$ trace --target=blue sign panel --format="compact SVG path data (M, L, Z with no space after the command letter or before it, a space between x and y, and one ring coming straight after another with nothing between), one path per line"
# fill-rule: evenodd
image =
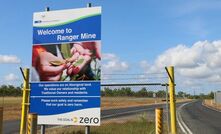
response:
M100 63L101 55L100 49L101 49L101 7L95 7L91 8L73 9L66 10L34 13L33 28L33 42L32 65L30 104L30 112L38 114L38 124L65 125L92 125L96 126L100 125L100 89L101 67ZM84 122L84 118L90 119L90 122Z

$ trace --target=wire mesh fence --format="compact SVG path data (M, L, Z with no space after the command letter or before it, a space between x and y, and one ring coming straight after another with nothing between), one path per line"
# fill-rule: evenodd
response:
M114 123L118 123L118 125L122 127L120 131L113 129L111 133L117 133L121 134L126 133L141 133L139 134L146 133L155 133L155 108L163 107L163 111L164 125L164 133L168 133L168 123L169 119L168 112L168 105L165 106L168 94L167 89L165 85L167 85L168 78L166 73L153 73L131 74L124 74L120 73L118 74L103 74L104 78L102 82L101 94L102 96L101 101L102 115L101 113L102 121L101 127L106 126L110 126ZM134 123L134 125L129 124ZM135 124L140 124L139 126Z
M168 78L166 72L161 72L157 73L148 73L126 74L121 73L115 74L102 74L103 77L101 87L101 127L91 127L90 132L92 134L151 134L155 133L155 108L163 108L163 133L168 133L169 129L169 125L168 106L166 102L167 98L167 87L166 89ZM62 132L79 134L83 133L84 127L72 127L72 130L65 128ZM52 131L49 132L52 133Z
M167 93L166 88L164 84L158 83L149 83L145 82L139 83L131 82L127 84L125 83L119 84L121 83L111 84L102 84L102 92L101 104L102 112L101 116L103 125L110 125L116 122L123 127L127 127L128 123L134 122L138 123L144 123L143 128L138 127L133 129L125 130L127 134L128 133L135 133L134 130L136 130L140 133L155 133L155 108L159 108L159 107L163 108L164 128L164 132L167 133L168 131L168 113L167 109L168 105L166 105L166 98ZM120 133L116 131L115 133Z

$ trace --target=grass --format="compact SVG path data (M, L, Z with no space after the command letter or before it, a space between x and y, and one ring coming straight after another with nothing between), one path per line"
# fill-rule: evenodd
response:
M156 103L166 103L161 100L165 98L146 98L128 97L102 97L101 100L101 109L108 109L117 108L128 107L146 105L150 105L155 103L156 100ZM4 102L3 100L3 97L0 97L0 106L2 106L4 105L4 120L13 120L20 119L21 115L21 104L22 98L20 97L4 97ZM188 100L179 99L177 101L186 101ZM3 105L3 101L4 103Z
M19 119L21 115L21 104L22 98L20 97L0 97L0 105L1 107L4 106L3 117L4 122L6 120L12 120Z
M145 105L149 105L157 103L159 104L160 103L166 103L165 101L161 101L166 98L147 98L131 97L102 97L101 100L101 108L104 109L120 108L125 107L140 106ZM187 99L177 99L177 102L188 101L190 100Z
M204 99L204 104L211 107L221 110L221 104L219 104L215 103L213 99L206 99L205 101Z
M160 103L162 99L158 98L159 99L149 98L145 98L129 97L102 97L101 100L101 107L102 109L119 108L131 106L137 106L150 104L154 104L156 100L156 103Z
M91 127L91 134L150 134L154 133L155 128L154 128L155 126L153 122L148 122L146 117L147 116L143 115L141 116L135 120L128 121L119 123L120 122L114 122L104 123L99 127ZM49 134L84 134L84 127L74 126L70 127L68 127L52 129L50 129L47 131L51 133ZM165 131L166 133L166 130Z

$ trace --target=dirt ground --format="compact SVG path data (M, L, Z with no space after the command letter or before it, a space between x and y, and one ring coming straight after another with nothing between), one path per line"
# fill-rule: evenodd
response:
M204 99L204 104L208 106L212 107L216 109L221 110L221 104L219 104L215 103L213 99L206 99L205 101Z
M146 98L128 97L101 97L101 109L108 109L117 108L128 107L145 105L149 105L157 103L165 103L165 101L161 101L165 98ZM20 119L21 115L21 106L22 98L20 97L0 97L0 106L4 106L4 110L3 117L4 120L11 120ZM184 101L189 101L186 99L178 99L177 102Z

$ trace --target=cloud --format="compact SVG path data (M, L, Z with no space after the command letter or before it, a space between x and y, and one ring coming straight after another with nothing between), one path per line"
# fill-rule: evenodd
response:
M9 74L4 77L4 80L8 82L15 81L19 79L18 76L12 73Z
M150 66L146 60L142 60L140 63L140 67L143 69L148 69Z
M9 64L7 63L12 64L17 64L21 62L21 61L17 56L13 55L0 55L0 65L1 63L4 64Z
M109 53L105 53L107 54L103 54L102 63L102 69L106 74L106 72L111 73L115 72L124 71L128 70L129 66L127 62L123 61L121 61L119 57L118 58L115 54Z
M177 82L177 85L179 85L183 87L189 87L187 86L196 87L202 87L202 83L210 83L208 84L215 83L221 83L221 58L220 60L221 54L221 40L217 40L219 41L208 42L210 41L199 41L195 43L191 46L188 46L184 44L178 44L177 46L168 49L162 53L155 59L153 64L148 64L148 62L146 61L141 61L140 64L141 68L148 67L148 69L144 69L144 72L149 72L147 71L154 73L161 71L159 70L164 70L165 65L166 66L171 66L171 65L175 67L175 74Z

